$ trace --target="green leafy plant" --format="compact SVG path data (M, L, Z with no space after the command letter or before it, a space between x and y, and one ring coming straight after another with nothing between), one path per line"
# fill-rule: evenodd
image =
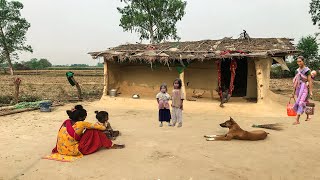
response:
M118 7L117 9L122 16L120 20L120 26L126 31L134 31L140 34L140 40L150 40L150 43L158 43L164 40L171 38L175 40L180 40L177 34L176 23L182 19L185 14L186 2L181 0L124 0L120 0L126 4L126 6L122 8Z
M14 1L0 0L0 52L1 56L7 61L9 66L11 75L15 74L14 73L12 62L13 59L18 59L18 52L23 51L32 52L32 47L25 44L26 40L26 34L31 24L27 22L27 20L22 17L20 12L23 8L23 4L18 1Z
M319 46L317 42L317 36L313 36L309 35L310 36L302 37L299 41L297 47L297 49L302 51L301 55L305 58L305 62L308 67L314 70L319 68L320 63L319 52ZM295 66L295 71L298 67L296 64L296 56L295 59L292 63L291 66Z

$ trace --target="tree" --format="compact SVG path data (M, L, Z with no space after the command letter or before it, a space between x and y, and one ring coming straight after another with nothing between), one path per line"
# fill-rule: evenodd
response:
M13 66L15 68L13 69L22 70L26 70L33 69L31 70L38 69L44 69L52 66L52 65L47 59L43 59L43 58L39 60L37 58L33 58L30 60L25 62L25 61L20 62L22 63L15 62Z
M43 59L43 58L39 60L38 63L38 69L44 69L50 67L52 67L52 65L47 59Z
M104 63L97 63L96 67L104 67Z
M36 58L32 58L31 60L24 62L24 61L20 64L22 64L30 69L37 69L38 65L38 59Z
M13 75L13 71L12 60L14 58L18 59L18 52L23 51L32 52L31 46L25 44L26 40L26 33L30 26L30 24L23 17L22 19L20 11L23 9L23 5L21 2L15 1L0 0L0 53L3 54L9 66L11 75Z
M301 55L304 56L306 65L310 68L315 69L317 69L320 61L319 54L319 46L317 42L317 36L313 36L309 35L310 36L302 37L299 41L297 47L297 49L302 51Z
M27 66L26 66L24 62L20 63L19 62L15 62L13 65L14 69L19 70L28 70L32 69L30 68Z
M297 45L297 49L302 51L300 55L304 56L306 65L310 68L314 70L316 70L319 68L320 64L320 59L318 51L319 51L319 46L317 42L317 36L313 36L309 35L310 36L303 37L300 39ZM290 70L289 76L294 76L295 74L295 72L298 67L297 62L297 56L295 56L293 61L287 63L287 65Z
M320 19L320 0L311 0L310 4L310 8L309 13L311 14L311 18L314 25L316 25L317 25L317 23L320 28L320 23L319 25Z
M36 58L32 58L31 60L24 62L20 63L24 66L30 69L44 69L52 66L52 65L48 60L43 58L39 60Z
M89 67L89 65L87 64L72 64L69 66L74 67Z
M5 75L7 73L6 70L7 64L5 63L5 59L3 55L0 55L0 68L3 69Z
M127 5L123 8L117 7L118 11L122 16L120 20L120 26L126 31L134 31L140 34L140 40L150 40L150 43L158 43L164 40L171 38L175 40L179 39L177 34L176 23L182 19L185 14L186 2L181 0L125 0L121 0Z
M317 60L318 56L319 46L317 42L317 37L309 35L310 36L302 37L299 41L297 47L297 49L302 51L304 51L300 54L305 57L306 61L306 65L307 63L309 65L311 61Z

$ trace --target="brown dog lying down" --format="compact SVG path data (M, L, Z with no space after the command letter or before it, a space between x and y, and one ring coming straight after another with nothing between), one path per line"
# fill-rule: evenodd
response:
M207 141L228 141L232 139L245 140L255 141L259 140L263 140L268 136L266 135L270 134L262 130L257 130L248 132L240 128L240 127L230 116L230 120L220 124L221 127L225 128L229 128L229 132L227 134L223 135L207 135L203 136L205 137Z

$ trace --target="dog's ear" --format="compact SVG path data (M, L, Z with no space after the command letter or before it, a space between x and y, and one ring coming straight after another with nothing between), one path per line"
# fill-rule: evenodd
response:
M234 123L235 123L234 119L231 117L230 116L230 121Z

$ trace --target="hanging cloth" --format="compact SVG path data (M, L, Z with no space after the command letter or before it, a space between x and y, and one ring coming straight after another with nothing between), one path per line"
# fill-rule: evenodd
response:
M232 59L230 65L231 78L229 88L229 94L231 98L232 94L232 93L234 89L234 82L236 74L237 64L236 60L234 59Z
M188 67L191 62L189 62L186 60L180 60L178 64L176 64L176 69L180 75L182 72L184 72L184 70Z
M219 61L216 61L218 73L218 92L221 99L222 99L222 94L221 79L221 60L217 60Z
M231 78L229 88L229 97L231 97L232 93L234 90L234 83L236 72L237 67L237 63L235 59L232 59L230 65ZM230 54L247 54L246 52L239 50L231 51L233 50L226 50L228 51L224 51L219 54L222 56L224 56ZM220 75L221 77L221 73L220 71Z
M73 80L74 73L70 71L68 72L66 72L66 76L68 81L69 81L70 85L73 86L75 85L75 82Z

